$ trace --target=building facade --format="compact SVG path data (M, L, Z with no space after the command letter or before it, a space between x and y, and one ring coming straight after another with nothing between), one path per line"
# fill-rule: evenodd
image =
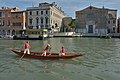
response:
M103 7L104 8L98 8L91 6L88 7L80 11L76 11L76 18L77 28L77 32L83 33L86 34L99 34L97 35L111 33L116 33L117 31L117 10L107 9Z
M62 20L62 26L61 31L63 32L67 32L68 30L69 28L70 30L70 25L72 21L72 17L64 17Z
M46 3L39 3L39 6L37 7L31 7L27 8L27 28L30 29L41 29L45 28L46 29L55 31L59 31L62 24L62 19L64 16L64 11L62 11L60 7L56 7L58 6L54 3L56 2L54 2L50 4L45 2Z
M14 12L19 11L19 8L16 7L14 8L2 7L0 10L0 35L9 35L10 34L11 20L11 12Z
M120 18L118 18L118 27L117 32L120 33Z
M11 29L10 27L11 35L15 35L16 31L17 30L21 30L26 29L26 11L19 11L17 12L11 12L11 17L10 22L11 20L10 24L11 22Z

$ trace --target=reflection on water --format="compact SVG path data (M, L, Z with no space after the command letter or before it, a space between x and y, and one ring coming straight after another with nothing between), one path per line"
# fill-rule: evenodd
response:
M23 41L15 40L0 40L0 80L45 80L119 80L120 78L120 40L118 39L109 39L89 38L51 38L49 39L44 41L36 40L30 40L31 48L32 46L31 51L42 51L44 46L46 46L49 42L52 46L52 48L51 52L60 52L61 46L65 46L68 52L73 53L80 53L85 54L84 56L66 60L52 60L54 61L47 60L49 61L39 60L29 59L23 58L21 61L17 62L15 61L19 60L20 56L19 58L17 55L10 51L10 48L18 48L23 49L24 47L24 43L27 41L21 40Z

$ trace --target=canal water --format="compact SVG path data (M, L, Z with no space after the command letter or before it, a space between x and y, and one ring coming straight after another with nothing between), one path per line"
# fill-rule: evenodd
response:
M48 43L52 45L52 50L49 52L60 52L61 46L63 46L66 48L67 52L74 53L81 53L86 55L72 59L64 60L52 60L54 61L46 60L48 61L42 60L29 59L23 58L21 61L17 62L15 62L21 58L9 50L11 49L9 48L18 48L23 49L24 47L24 43L27 41L21 40L0 40L0 80L120 80L120 39L116 39L114 38L110 39L90 38L51 38L49 39L44 41L38 40L30 40L31 50L32 51L42 51L45 45L49 44Z

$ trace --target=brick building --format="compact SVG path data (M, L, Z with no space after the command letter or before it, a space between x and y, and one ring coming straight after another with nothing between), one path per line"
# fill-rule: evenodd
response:
M91 6L88 7L82 10L78 11L76 11L76 18L77 28L77 32L88 34L103 34L112 33L116 33L117 31L117 10L109 9L103 8L105 7L101 8L98 8Z
M62 26L61 31L64 32L68 31L68 30L70 27L70 25L72 21L72 17L64 17L62 20Z
M11 19L9 20L11 20L10 24L11 22L11 26L10 30L12 35L14 35L16 30L19 30L26 29L26 11L19 11L17 12L11 12Z
M15 12L19 11L19 8L16 7L14 8L2 7L0 10L0 35L9 35L10 34L11 20L11 12Z

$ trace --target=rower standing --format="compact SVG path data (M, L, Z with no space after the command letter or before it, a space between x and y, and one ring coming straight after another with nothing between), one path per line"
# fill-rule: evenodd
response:
M24 55L27 51L27 54L30 54L30 50L29 52L30 46L29 42L28 40L25 44L25 46Z
M43 57L43 55L46 56L46 52L51 49L51 48L50 44L46 44L48 45L46 46L42 55Z

